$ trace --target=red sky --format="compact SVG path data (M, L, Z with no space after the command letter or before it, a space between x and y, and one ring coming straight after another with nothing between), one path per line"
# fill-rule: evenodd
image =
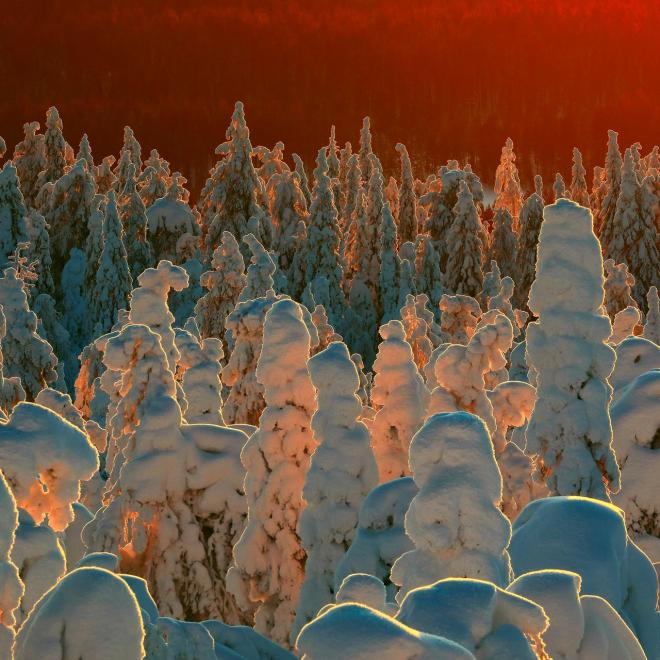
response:
M490 0L343 0L334 2L279 0L189 0L185 2L56 0L47 3L7 0L3 3L0 48L0 131L12 149L25 121L44 118L46 108L54 103L61 112L68 141L76 146L83 131L88 132L95 158L119 151L124 123L133 126L146 154L154 146L199 189L213 158L213 149L222 141L235 99L244 100L253 143L270 146L281 138L289 155L298 150L310 168L316 149L327 140L330 124L336 123L338 140L356 143L362 116L371 115L375 147L387 169L396 165L395 142L405 141L420 175L452 158L469 158L484 181L491 182L504 138L513 137L524 184L529 189L532 175L540 171L549 185L557 168L569 177L572 146L581 147L588 168L604 160L607 128L619 129L621 146L640 140L645 150L660 140L660 72L657 43L660 21L660 3L595 0Z

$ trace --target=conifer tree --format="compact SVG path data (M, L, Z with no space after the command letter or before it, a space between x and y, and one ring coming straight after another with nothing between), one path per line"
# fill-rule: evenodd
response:
M298 154L294 153L292 155L295 165L295 172L299 179L299 184L305 198L307 208L309 208L311 204L311 193L309 187L307 175L305 171L304 164L301 158Z
M49 343L37 333L38 318L29 306L25 283L18 275L15 268L6 268L0 282L0 305L6 319L6 333L2 340L2 351L4 359L4 376L19 377L28 401L33 401L39 391L57 380L58 376L56 369L58 362Z
M121 195L125 188L129 176L130 166L133 165L134 176L139 176L142 170L141 147L132 130L129 126L124 126L123 143L120 153L118 162L114 172L116 179L114 187L118 195Z
M570 198L581 206L590 207L590 199L586 179L586 171L583 165L581 152L577 148L573 148L573 156L572 177L570 189Z
M29 240L28 228L26 223L27 211L19 185L16 168L11 161L7 161L0 172L0 268L5 268L9 263L9 258L15 251L18 245Z
M215 151L224 157L219 161L205 185L201 197L200 210L202 214L202 224L206 230L205 245L209 260L220 241L224 230L231 231L239 242L248 231L248 223L252 217L261 218L263 211L259 203L263 196L263 185L252 163L252 150L242 102L237 102L226 135L226 142L222 143Z
M35 200L39 190L38 181L40 173L46 168L45 139L43 134L38 133L40 126L39 122L30 122L23 125L24 139L16 145L13 156L13 162L15 166L26 205L31 207L35 207Z
M557 172L555 178L553 186L554 202L562 198L568 198L565 183L561 173Z
M495 174L495 186L494 188L496 197L494 207L496 210L502 208L508 210L512 217L513 221L514 230L517 230L519 217L523 202L522 191L518 171L515 164L516 156L513 149L513 141L508 137L502 150L501 158Z
M52 106L47 110L46 127L46 131L44 135L44 144L45 166L43 170L38 175L35 194L47 183L56 181L64 175L66 164L66 158L65 154L66 144L62 132L63 124L56 107Z
M597 213L594 223L596 233L600 238L602 233L605 232L605 243L601 237L602 245L608 244L612 225L620 192L623 162L617 141L618 133L609 129L608 134L608 147L604 169L602 175L603 191L599 192L600 202L597 206Z
M49 229L44 217L34 209L30 209L26 218L26 222L29 244L27 250L27 256L28 262L34 264L34 271L36 276L35 287L39 292L54 295L55 289L51 270L52 264Z
M517 258L518 244L517 236L513 230L513 220L507 209L498 209L495 213L493 221L494 226L491 239L490 252L490 260L496 261L503 276L509 276L515 280L517 275L517 267L516 262Z
M439 303L444 292L443 287L443 277L440 267L439 257L429 237L421 235L417 245L415 265L416 275L416 288L418 293L423 293L427 295L431 309L435 317L436 321L439 321Z
M259 428L250 438L240 454L246 471L245 488L248 507L247 527L234 548L235 567L231 568L227 580L230 589L245 610L252 602L258 605L255 617L255 629L280 644L288 646L304 575L305 553L298 534L298 519L305 505L301 494L311 455L316 447L310 420L316 408L315 393L307 366L310 349L310 337L299 305L288 298L275 303L266 316L263 333L264 342L255 375L265 388L266 407L262 413Z
M127 309L132 287L132 281L123 240L123 233L117 209L116 201L114 192L110 190L103 220L102 233L102 250L100 254L91 304L90 314L93 331L93 336L97 337L109 331L116 321L119 309Z
M517 256L516 305L522 308L526 307L530 288L535 277L536 262L538 238L543 220L543 211L544 207L542 195L537 191L529 196L525 202L521 213L520 222L519 242Z
M235 238L230 232L225 231L220 244L214 252L211 264L212 270L206 271L201 278L201 284L209 291L200 298L195 307L195 315L201 338L214 337L224 340L225 328L225 320L237 304L240 293L244 289L246 282L244 261Z
M453 293L476 297L482 289L483 284L482 263L484 259L484 246L482 236L483 229L471 194L466 183L461 181L458 197L454 212L455 219L447 234L448 257L445 275L446 288Z
M105 195L112 189L114 189L116 178L111 168L116 159L112 154L103 158L102 162L95 168L95 177L97 185L97 192L100 194Z
M414 242L417 235L417 202L414 190L414 182L410 158L404 144L397 144L396 149L400 154L401 160L401 185L399 195L398 232L398 241L400 245L408 241Z
M370 118L366 116L363 120L363 124L360 133L359 166L364 182L370 182L373 168L371 157L372 153L372 140L370 122Z
M122 194L119 210L125 237L124 241L131 275L135 281L141 272L153 264L153 252L147 235L148 227L148 221L144 204L137 190L134 165L131 163L127 174L125 187Z
M632 288L636 282L634 276L630 273L626 264L615 264L611 258L604 261L604 269L606 277L604 287L605 294L604 301L604 305L611 320L613 321L616 314L627 307L637 305L631 295Z
M79 144L79 149L76 155L76 161L83 159L87 164L88 171L93 174L95 170L95 166L90 145L87 134L83 134L83 135Z
M328 167L324 148L318 153L312 204L310 210L307 235L305 280L308 285L318 277L325 277L331 292L330 306L325 308L331 323L335 328L342 329L345 302L342 290L343 271L339 254L340 240L337 211L328 175Z
M389 202L385 201L383 208L383 217L380 230L380 273L378 290L380 295L381 325L399 316L399 294L401 270L401 260L396 249L396 226L390 209Z
M346 142L344 148L340 149L339 170L338 178L339 190L339 198L338 209L341 229L343 234L346 231L350 218L353 208L345 209L350 197L349 188L352 186L349 182L350 170L350 160L352 156L352 146L350 142ZM359 177L356 185L360 185ZM354 202L355 194L352 197Z

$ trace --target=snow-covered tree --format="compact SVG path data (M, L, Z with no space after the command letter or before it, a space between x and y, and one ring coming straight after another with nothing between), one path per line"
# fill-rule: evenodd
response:
M512 217L514 229L517 229L519 217L523 203L522 191L518 171L515 164L516 156L513 149L513 141L508 137L502 150L500 162L496 170L494 191L496 195L494 209L507 209Z
M311 204L311 193L309 187L308 180L303 161L299 155L295 153L291 154L295 164L295 170L294 170L298 177L301 190L305 198L307 209Z
M603 264L606 277L604 285L604 305L611 319L620 311L631 305L636 304L631 295L631 290L635 283L635 278L629 271L626 263L616 264L613 259L606 259Z
M201 278L201 283L209 292L200 298L195 307L195 315L199 330L202 338L213 337L224 339L225 329L225 320L234 308L246 283L245 268L243 259L237 241L231 232L224 231L220 245L214 251L211 266L213 270L206 271Z
M90 218L92 213L96 190L94 178L87 168L86 161L80 160L55 182L46 207L42 209L50 229L52 255L57 275L67 259L72 248L82 248L85 244L89 229Z
M398 243L400 245L407 241L415 242L417 234L417 201L413 186L414 182L410 159L405 145L398 143L395 149L400 153L401 163L401 184L399 194L398 225Z
M342 290L343 271L339 253L340 239L337 210L335 204L328 171L325 148L319 150L317 158L317 167L314 172L315 182L308 223L307 240L305 251L306 268L305 273L305 280L308 285L318 277L323 277L327 280L331 295L330 304L326 309L330 321L334 327L341 328L345 306L345 302Z
M343 334L351 350L360 354L366 365L371 366L375 356L374 342L378 327L378 317L371 292L362 275L358 274L351 282L349 296L349 308L346 313L346 319Z
M90 550L115 552L119 557L121 571L145 577L162 614L168 616L198 620L215 617L235 623L241 620L233 599L225 590L225 575L230 559L230 547L242 530L245 514L239 453L246 436L238 430L209 425L184 425L176 396L176 384L159 336L144 325L129 324L106 341L103 359L108 369L119 373L119 399L110 426L118 441L119 453L116 459L121 467L108 482L104 506L84 529L83 539Z
M360 132L360 137L359 162L359 166L364 182L369 182L372 175L372 166L373 168L371 157L372 153L372 139L370 122L370 118L368 116L363 118L363 123Z
M401 587L397 597L399 603L411 590L448 577L476 578L490 581L504 588L512 578L510 559L506 549L511 537L511 525L499 507L502 494L502 480L496 461L488 429L480 418L468 412L431 415L414 437L410 449L410 463L415 483L420 490L412 500L405 518L406 531L416 548L399 557L392 568L392 581ZM478 526L467 522L479 519Z
M318 345L314 348L313 353L316 354L324 350L333 342L342 342L342 337L333 331L335 330L329 322L323 305L317 304L311 314L312 323L313 322L319 338Z
M619 471L611 445L612 433L609 418L609 404L612 390L608 382L615 360L614 351L606 344L611 332L611 323L603 308L603 262L598 241L593 232L590 211L568 200L562 200L546 208L539 241L536 277L530 292L529 308L538 319L527 326L527 362L535 376L538 399L526 432L528 453L537 456L538 465L552 494L607 498L607 492L619 490Z
M128 126L124 126L123 133L123 143L114 173L116 178L114 184L114 188L119 196L125 188L130 175L130 167L133 166L133 175L138 177L142 170L141 147L132 129Z
M381 314L381 323L385 323L397 317L399 310L401 263L396 247L396 226L388 201L383 204L382 221L379 232L380 236L380 271L378 287Z
M245 488L248 507L247 527L234 548L235 565L227 576L228 586L244 609L256 602L255 629L282 645L288 645L304 575L305 554L297 530L300 513L304 507L302 492L310 457L316 447L310 421L316 407L315 394L307 366L310 348L310 338L300 305L289 299L283 299L273 305L266 316L263 333L264 341L257 368L257 378L264 387L266 406L261 416L259 427L242 449L241 459L246 469Z
M555 203L558 199L565 198L569 198L569 195L567 194L565 182L561 173L557 172L555 178L553 185L553 193Z
M261 162L261 166L256 170L263 181L265 186L273 175L280 174L290 170L283 158L284 150L284 142L278 141L271 150L263 146L258 146L252 150L252 154L258 158Z
M518 250L517 255L516 302L518 307L526 308L529 290L535 277L538 239L543 219L544 202L542 196L539 192L535 192L526 199L521 212Z
M247 270L245 287L241 290L238 298L238 302L243 302L265 296L270 291L274 290L274 276L277 268L271 256L266 250L259 240L253 234L249 233L243 237L243 241L249 248L251 255L251 262Z
M128 262L132 278L137 279L141 272L153 264L153 252L147 236L148 223L145 206L141 197L137 190L134 166L131 162L126 179L126 184L120 197L119 213L124 231L124 242L126 249Z
M29 401L33 399L41 389L56 381L58 377L56 369L58 363L50 345L37 332L38 317L30 310L24 281L17 276L17 271L13 268L4 269L4 275L0 280L0 301L6 321L7 333L2 339L2 350L4 358L4 372L6 376L19 377Z
M76 161L83 159L87 164L88 171L93 174L95 170L95 166L92 153L91 148L87 134L85 132L82 137L79 144L79 149L75 157Z
M401 308L400 313L401 321L404 327L406 339L411 347L416 365L421 374L428 361L433 350L433 344L429 336L429 325L426 318L418 313L419 298L426 295L421 293L418 297L410 294L406 298L405 305ZM433 319L432 313L429 312L430 319ZM421 307L425 306L426 301L423 301Z
M443 287L443 276L440 269L440 264L439 257L429 237L421 235L417 245L415 262L416 278L416 288L418 293L423 293L428 296L430 307L434 314L436 321L439 321L439 303L444 292Z
M440 352L433 365L436 387L432 391L428 409L430 413L462 410L481 416L491 432L495 432L496 424L491 403L485 391L494 385L488 381L489 376L502 370L506 365L506 354L513 344L513 327L505 315L497 313L490 313L491 317L483 319L466 345L452 344Z
M62 177L65 172L66 162L66 144L62 132L63 124L57 109L53 105L47 110L46 121L46 130L44 134L44 153L45 159L44 168L39 174L36 183L36 193L47 183L56 181Z
M474 333L481 314L481 309L478 302L473 297L461 295L452 296L445 294L441 297L439 308L442 315L440 325L443 341L454 344L467 344Z
M30 122L23 125L24 139L16 145L13 155L13 162L16 168L23 196L28 206L34 207L36 197L39 191L38 182L39 174L46 168L45 145L44 134L38 133L40 126L38 122Z
M660 305L657 286L654 286L649 289L647 296L647 312L642 336L647 339L660 345Z
M110 191L103 220L102 233L102 250L99 257L90 310L91 326L94 336L98 336L108 331L113 325L117 319L118 310L128 308L132 285L132 280L123 239L123 232L117 208L114 191Z
M454 209L455 219L448 231L446 240L448 253L447 264L444 280L446 288L453 293L471 296L476 296L482 290L483 282L482 265L484 258L484 251L486 247L484 235L485 231L482 226L475 207L473 197L466 183L461 181L457 202Z
M52 263L49 230L44 217L34 209L29 209L25 220L29 244L26 250L28 263L32 264L36 276L35 289L40 292L53 295L55 290L51 269ZM63 289L65 296L67 289Z
M182 267L175 265L168 261L160 261L156 268L149 268L141 273L137 280L139 286L131 292L130 307L128 318L129 322L135 324L144 324L160 337L162 348L167 356L169 369L174 373L179 356L175 343L175 335L172 325L174 318L168 306L168 297L170 290L181 291L188 285L188 275Z
M378 466L380 482L408 475L408 449L413 436L423 422L428 400L428 392L415 362L411 346L406 339L404 327L400 321L394 320L380 327L379 332L382 338L374 365L374 383L372 391L372 401L377 410L375 417L368 423L372 435L374 452Z
M364 499L378 481L377 467L370 444L369 430L360 419L362 404L356 394L359 387L358 373L343 342L334 342L309 360L309 368L312 382L317 391L318 407L312 418L311 424L315 439L319 444L312 456L303 491L306 506L300 515L298 528L302 545L306 552L305 579L301 590L294 628L294 635L327 604L333 602L335 569L351 543L357 526L359 509Z
M585 207L590 207L590 196L587 188L586 175L586 171L582 163L582 157L581 153L577 148L573 148L573 155L572 178L570 188L570 199Z
M116 178L112 170L112 166L116 160L113 155L107 155L95 169L95 177L97 185L97 190L99 194L106 195L110 190L115 188Z
M517 237L513 230L513 220L507 209L498 209L495 213L493 221L493 229L489 253L490 255L489 259L496 261L502 276L509 276L515 280L517 276L517 258L518 244Z
M28 228L26 219L28 215L23 196L20 190L16 167L9 160L0 171L0 267L5 268L9 263L9 258L15 251L18 245L29 240Z
M598 200L592 199L592 206L596 206L596 213L594 224L596 234L600 237L604 230L606 238L611 235L611 225L613 221L621 188L622 170L623 161L618 146L618 133L612 130L608 130L608 146L604 169L601 180L603 190L598 191ZM601 243L605 246L609 240L601 238Z
M260 202L263 197L263 184L252 163L252 150L242 102L237 102L226 135L226 141L216 148L216 153L222 156L207 180L201 195L200 211L202 212L202 223L206 231L205 246L210 258L221 239L223 230L231 231L238 241L248 232L248 223L252 217L260 218L263 213Z

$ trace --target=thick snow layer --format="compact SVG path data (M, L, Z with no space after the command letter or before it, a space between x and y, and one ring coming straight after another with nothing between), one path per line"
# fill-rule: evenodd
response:
M352 574L359 573L371 574L384 582L388 591L388 601L393 600L396 593L396 586L391 583L390 576L391 567L397 558L414 547L404 528L404 518L412 499L418 490L412 478L404 477L381 484L373 489L364 501L360 510L357 531L350 547L340 562L335 573L335 591L339 588L345 578Z
M16 660L66 660L73 657L79 660L116 660L120 658L140 660L144 657L142 620L137 601L124 581L107 570L96 568L80 568L67 575L40 600L17 634L15 654Z
M411 589L448 577L467 577L490 580L500 586L507 586L511 573L509 556L506 550L511 534L510 523L499 508L502 495L502 481L487 428L480 418L469 413L432 414L414 437L410 450L410 463L414 479L419 491L412 500L405 518L405 529L416 548L400 556L392 568L392 581L402 588L396 598L400 602Z
M354 603L348 603L333 607L303 628L297 640L296 646L303 660L335 660L340 649L346 650L352 660L451 660L467 660L475 656L467 650L454 642L434 635L419 632L381 613L366 606Z
M535 280L530 290L529 309L539 319L527 325L527 362L536 374L537 401L526 432L527 451L538 456L538 464L551 492L560 495L581 495L605 498L608 492L619 490L619 471L611 445L612 435L608 409L612 392L608 379L614 367L615 353L606 343L611 333L610 320L603 308L603 263L600 245L593 231L591 211L565 199L545 208L539 241Z
M398 610L398 605L387 601L387 591L383 582L378 578L372 575L363 573L356 573L346 577L337 591L335 600L337 604L353 602L362 604L389 615L394 616Z
M523 574L508 586L507 591L533 601L542 607L551 622L543 637L546 651L552 658L582 660L645 660L646 656L634 634L608 602L599 596L580 595L581 579L578 574L566 571L544 570Z
M616 363L610 381L615 393L615 401L623 388L643 373L653 369L660 369L660 346L645 338L636 336L626 338L616 348Z
M64 530L74 517L72 506L80 497L80 482L90 479L99 468L98 453L85 433L54 412L38 404L21 402L16 406L7 422L0 424L0 465L12 489L19 506L25 508L39 524L47 516L49 525L56 531Z
M210 632L215 644L215 653L218 660L236 660L240 658L244 660L293 660L295 656L258 633L253 628L246 626L229 626L219 620L203 621L204 626Z
M402 602L396 618L399 622L422 632L450 639L474 653L477 658L491 659L499 656L489 651L503 636L511 658L533 660L537 657L530 643L532 639L537 645L541 635L547 627L548 621L542 608L529 600L501 589L489 582L471 579L448 578L410 591Z
M546 569L570 570L582 577L582 594L599 596L608 601L638 637L646 653L652 658L658 658L660 646L660 615L656 610L658 582L656 573L650 561L627 537L623 512L615 506L597 500L579 497L552 497L533 501L521 513L515 521L509 550L515 575Z

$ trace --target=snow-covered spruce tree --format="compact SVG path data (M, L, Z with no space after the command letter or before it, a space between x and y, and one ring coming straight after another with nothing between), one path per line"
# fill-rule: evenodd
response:
M359 387L358 373L343 342L333 342L327 348L311 358L308 364L313 385L317 389L318 407L311 421L314 437L319 444L312 456L303 491L306 506L300 515L298 528L302 545L306 552L305 575L292 634L296 636L302 626L314 618L320 609L334 599L334 576L336 567L350 545L357 527L359 509L367 495L378 482L377 467L370 444L370 437L367 427L359 419L362 412L362 404L356 393Z
M50 229L51 249L55 273L57 282L61 269L68 258L71 248L82 248L85 244L96 191L95 181L93 176L87 169L86 161L80 160L55 182L46 207L42 209Z
M76 158L76 161L83 159L87 164L88 171L93 174L95 170L95 166L92 153L91 148L87 134L85 132L82 137L79 144L79 148L75 158Z
M413 436L423 422L428 401L428 392L416 365L410 344L406 340L404 327L400 321L394 320L380 327L379 333L383 341L379 344L377 356L373 367L375 375L371 394L373 403L377 410L375 417L368 424L372 435L374 452L378 466L380 482L408 475L408 449Z
M129 322L135 324L144 324L160 337L162 348L167 356L169 369L174 373L179 356L175 343L175 335L172 325L174 318L168 307L168 297L170 290L179 291L185 289L188 284L188 275L182 267L175 265L168 261L160 261L156 268L150 268L142 272L138 278L138 287L132 291L130 299Z
M415 264L416 276L416 287L418 294L423 293L427 295L431 309L434 314L436 322L439 321L440 314L439 309L439 303L444 292L443 287L443 276L440 269L440 264L439 257L429 237L421 235L417 244Z
M476 297L482 289L483 283L482 265L486 246L483 237L484 230L479 219L472 195L466 183L461 181L457 202L454 209L455 219L448 231L446 241L448 253L447 264L444 280L446 288L453 293Z
M406 531L416 548L401 556L392 567L392 581L401 587L397 597L398 603L413 589L447 577L463 577L487 580L501 587L508 585L512 576L510 559L506 549L511 537L511 525L499 508L502 492L502 480L496 461L488 429L480 418L468 412L431 415L414 437L410 449L410 463L415 483L420 490L412 500L405 519ZM479 525L468 522L479 519Z
M169 164L158 154L157 150L152 149L150 158L145 161L145 168L138 179L139 191L140 196L144 204L147 208L157 200L165 195L171 183Z
M278 174L289 171L289 167L284 160L284 143L280 141L275 143L272 149L262 146L255 147L252 151L253 156L256 156L261 162L261 166L257 168L257 172L263 181L265 186L272 176Z
M379 259L380 267L379 282L378 286L381 315L381 323L385 323L399 316L399 291L401 268L401 262L396 247L396 225L388 202L386 201L383 206L382 221L379 232L380 238L380 255Z
M327 348L332 342L342 342L343 340L341 336L334 332L334 329L329 322L323 305L317 304L311 314L311 318L317 331L319 340L317 346L313 348L313 354L317 354Z
M384 189L386 199L389 204L393 216L396 222L398 221L399 203L399 192L398 185L394 177L390 176L387 184Z
M331 294L330 305L325 308L331 324L340 331L343 327L343 317L346 305L342 289L343 271L339 254L340 244L340 236L337 211L334 200L324 147L318 151L317 166L314 172L315 182L308 223L307 242L305 249L306 268L305 273L305 282L309 285L316 277L324 277L327 281Z
M612 346L616 346L628 337L633 335L635 329L638 325L641 318L641 314L639 310L636 306L628 306L617 313L614 318L612 325L612 332L607 342Z
M183 186L187 180L176 171L172 176L170 185L165 195L154 202L146 211L148 223L148 239L151 243L155 261L165 260L176 261L177 257L176 247L179 240L184 234L198 235L199 231L197 224L197 219L187 202L189 193Z
M90 315L92 333L95 338L111 329L117 318L117 314L120 309L127 309L132 287L132 281L123 240L123 232L118 213L114 192L110 190L103 220L102 235L103 246L100 254L91 302Z
M647 312L642 335L643 337L660 345L660 303L658 294L658 290L656 286L651 286L647 295Z
M364 182L366 183L370 181L372 174L372 166L373 168L371 157L373 153L372 150L372 140L370 123L370 119L368 116L363 118L363 123L360 132L359 145L360 143L359 156L359 166Z
M518 171L515 164L516 156L513 149L513 141L508 137L502 150L500 162L496 170L494 191L496 197L494 205L494 209L504 209L508 210L512 217L514 229L517 229L520 213L523 203L522 191Z
M603 262L598 241L593 232L591 211L567 200L560 200L556 204L546 207L539 242L536 278L530 291L529 308L538 319L527 326L526 356L536 382L538 399L526 432L528 453L537 456L538 466L552 494L607 498L608 492L619 490L619 469L611 446L612 432L609 417L609 406L612 389L608 382L615 360L614 350L606 344L611 332L610 320L603 308Z
M489 253L489 259L497 262L501 275L517 279L517 267L516 262L517 258L518 244L517 237L513 230L513 220L507 209L498 209L495 213L493 221L493 229Z
M496 424L491 403L486 393L486 389L491 389L493 384L487 381L490 374L498 372L506 367L506 354L513 344L513 330L510 322L504 314L491 313L492 317L487 323L480 324L466 346L451 344L437 356L434 365L436 387L432 391L428 409L429 413L463 410L477 415L483 419L491 432L495 432Z
M114 183L114 188L117 194L121 195L126 186L130 173L130 166L132 165L134 169L134 176L139 176L142 170L141 147L132 130L129 126L125 126L123 134L123 144L121 148L117 165L114 172L116 179Z
M398 244L400 245L408 241L414 242L417 235L417 202L413 184L414 182L410 159L405 145L398 143L395 149L400 153L401 163L401 182L399 194L398 231Z
M300 513L304 507L302 492L310 457L316 447L311 426L311 419L316 407L315 393L307 367L310 349L310 338L300 305L289 299L282 299L273 304L265 319L263 346L257 368L257 378L264 387L266 406L261 416L259 427L242 449L241 459L246 469L245 488L248 507L247 527L234 548L234 564L227 577L228 587L243 608L247 609L256 602L255 629L281 645L288 646L305 570L305 555L297 530Z
M361 184L361 173L359 169L359 160L357 155L352 153L352 147L350 142L346 142L345 146L340 152L340 170L339 174L340 194L339 221L343 238L347 231L351 221L352 216L355 206L357 191Z
M39 174L36 183L35 196L43 186L47 183L56 181L62 177L65 171L66 163L66 155L65 157L66 144L62 132L63 124L56 107L52 106L47 110L46 121L46 130L44 134L44 147L45 165L43 170Z
M307 209L311 204L311 193L309 187L307 176L302 158L297 154L293 152L292 156L295 166L295 172L298 177L301 190L305 198Z
M637 305L631 295L631 290L635 283L635 277L629 272L628 267L625 263L615 264L614 259L606 259L603 264L606 278L604 285L604 304L609 316L613 320L616 314L627 307Z
M105 195L112 189L114 189L116 178L111 168L116 159L112 154L108 156L104 157L100 164L95 169L95 177L97 185L97 190L99 194Z
M162 614L195 620L218 618L231 622L241 621L236 605L225 589L224 575L228 567L231 546L240 532L245 514L241 484L243 475L238 458L241 444L247 439L242 432L217 426L184 424L176 397L176 384L159 336L143 325L129 324L107 340L103 359L108 369L120 372L120 399L110 425L121 434L121 468L105 495L106 505L84 529L83 539L90 550L115 552L119 557L121 571L145 577Z
M54 295L55 286L53 280L51 269L52 264L49 231L44 217L34 209L29 209L26 218L26 226L29 244L26 250L28 263L33 264L34 272L36 276L35 289L40 292Z
M4 372L6 376L19 378L29 401L33 400L40 390L57 380L57 360L49 343L37 333L37 316L30 310L24 281L18 277L15 268L4 269L4 275L0 280L0 301L6 320L7 333L2 339L2 350L4 358Z
M249 233L243 237L243 241L249 248L251 255L251 262L247 270L245 285L238 297L238 302L243 302L264 296L274 288L274 281L273 277L276 271L276 265L271 256L266 250L259 240L253 234Z
M418 299L421 296L416 296L409 294L406 298L405 305L401 308L400 313L401 321L404 327L406 339L410 345L412 350L414 359L420 373L422 373L425 366L428 362L433 349L433 344L429 336L429 326L426 319L422 316L418 314ZM432 319L432 314L430 311L429 315ZM425 304L426 303L422 303L422 308ZM426 294L420 294L422 297Z
M124 231L124 242L127 254L127 258L132 278L137 279L141 272L153 264L153 252L147 236L148 223L145 206L141 197L137 190L134 164L130 164L126 179L126 183L120 198L119 212Z
M557 171L553 185L553 193L555 203L558 199L565 198L569 198L568 194L567 194L565 182L561 174Z
M458 295L454 296L443 294L440 301L439 308L441 312L441 337L444 342L464 345L468 343L474 332L482 312L477 300L469 296Z
M38 133L40 126L37 121L23 124L24 139L16 145L12 160L17 171L21 189L26 205L34 207L37 194L39 190L37 186L39 174L46 168L45 149L45 143L43 134Z
M224 426L224 419L222 415L222 386L220 378L221 368L221 361L224 355L222 343L219 339L212 337L207 338L200 341L186 330L176 329L176 345L180 355L177 367L177 376L180 380L188 406L185 412L185 417L187 424L202 423Z
M581 152L577 148L573 148L573 156L572 177L569 196L574 201L582 206L590 207L590 198L587 186L586 177L586 171L583 165Z
M19 185L16 167L9 160L0 171L0 267L5 268L9 263L9 258L15 251L18 245L29 240L27 221L28 212Z
M362 275L358 274L351 282L349 296L349 307L346 313L346 319L343 335L351 350L360 354L368 368L372 365L375 355L375 340L378 327L378 318L371 292Z
M609 240L604 241L601 235L604 230L607 238L611 233L611 228L621 187L623 161L618 146L618 133L612 130L608 130L608 146L604 169L601 174L601 182L602 190L598 191L599 202L594 220L594 228L596 233L601 239L601 243L604 247ZM592 206L595 201L592 195Z
M206 233L205 244L209 259L220 242L223 230L231 231L238 241L247 233L248 220L253 217L259 217L263 212L260 206L260 201L263 197L263 185L252 163L252 150L242 102L237 102L226 135L226 141L216 148L216 153L224 157L218 163L207 180L201 195L200 210L202 214L202 224Z
M526 199L521 212L519 239L517 257L516 299L516 306L526 308L531 285L535 277L538 239L543 219L544 202L542 196L539 192L535 192Z
M2 342L7 332L6 320L1 307L0 309L0 411L6 415L10 414L16 404L20 401L25 400L25 392L23 388L19 377L7 377L4 373L4 357L2 353Z
M299 179L295 173L288 171L271 177L267 186L269 201L269 208L273 225L273 238L271 246L274 253L278 256L280 269L287 274L291 268L298 245L297 236L300 221L304 221L307 217L305 197L299 183Z
M511 301L514 293L515 287L513 279L507 276L500 281L500 288L496 295L490 297L488 303L488 311L498 311L505 315L511 323L513 328L514 337L519 337L522 325L519 325L520 314L520 310L514 310ZM525 320L527 317L526 313L523 312Z
M258 425L260 416L265 405L263 387L256 377L256 368L262 348L264 321L266 314L277 299L272 289L263 297L238 303L233 311L226 317L225 324L226 331L231 338L232 349L227 363L222 372L222 382L229 389L223 409L223 416L228 424L240 423Z
M200 298L195 307L195 316L202 338L213 337L224 339L225 329L225 320L235 307L241 292L246 285L245 266L237 241L231 232L225 231L222 235L221 243L214 251L211 266L213 270L206 271L201 278L201 284L209 291Z

